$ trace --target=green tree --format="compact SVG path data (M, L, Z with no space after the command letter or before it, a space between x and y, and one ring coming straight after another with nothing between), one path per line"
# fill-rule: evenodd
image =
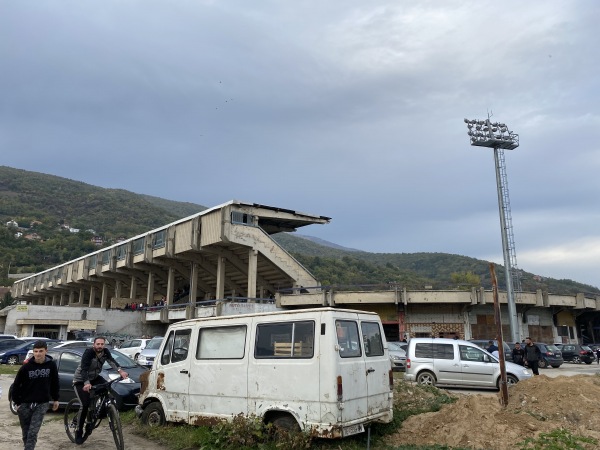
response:
M452 283L456 285L460 288L467 289L480 286L481 284L480 276L477 275L470 271L465 272L455 272L451 274L451 279Z

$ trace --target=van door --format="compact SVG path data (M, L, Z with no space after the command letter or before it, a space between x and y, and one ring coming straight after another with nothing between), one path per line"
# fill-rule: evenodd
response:
M199 425L210 422L203 421L207 417L229 418L233 415L242 413L247 414L248 379L247 328L245 324L230 325L225 326L209 326L199 328L196 349L194 354L190 355L191 365L191 374L189 390L190 412L189 423ZM267 390L267 385L262 387Z
M459 345L462 370L462 375L464 384L472 385L491 386L496 386L496 374L500 364L492 360L490 356L478 347L466 345Z
M343 424L365 416L369 408L368 401L367 368L366 359L364 356L360 338L358 322L355 320L345 320L337 319L335 323L337 339L338 361L338 373L342 379L342 400L344 403L344 407L340 412L340 419Z
M390 410L390 387L389 372L391 368L389 357L385 354L382 337L383 333L378 322L372 322L362 321L361 327L366 365L367 399L367 411L368 415L376 414Z
M163 349L156 362L156 385L157 392L162 394L165 405L165 415L167 421L188 423L188 393L190 381L190 363L189 348L192 331L192 328L173 329L169 334Z

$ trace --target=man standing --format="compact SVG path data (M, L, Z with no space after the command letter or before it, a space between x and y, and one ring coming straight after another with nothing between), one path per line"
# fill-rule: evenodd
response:
M90 402L90 390L93 385L101 384L107 381L100 376L103 364L106 362L113 368L118 371L119 375L124 379L128 377L128 374L120 368L108 349L105 348L105 337L95 337L93 347L86 349L82 356L82 359L74 374L73 383L75 391L80 403L80 407L78 419L78 425L75 438L77 445L83 444L83 429Z
M514 347L512 351L513 363L523 366L525 362L524 361L525 350L522 348L520 343L516 342Z
M57 367L52 358L46 355L47 345L45 341L41 340L34 343L33 356L26 364L21 367L16 376L13 386L12 398L17 406L17 411L22 431L22 437L25 450L34 450L36 445L38 434L51 398L53 402L53 412L59 408L59 380Z
M486 350L490 353L494 353L492 352L497 351L499 350L497 346L493 343L495 342L491 340L488 343L489 345L487 349Z
M525 354L525 366L532 369L533 375L539 375L538 367L539 361L541 357L541 352L537 345L534 344L530 337L526 337Z

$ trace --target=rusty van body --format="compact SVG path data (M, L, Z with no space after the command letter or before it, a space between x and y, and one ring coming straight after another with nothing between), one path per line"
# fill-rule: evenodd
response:
M393 378L382 325L377 313L333 308L310 309L196 319L179 322L170 326L147 379L143 381L139 406L135 409L144 422L153 425L175 422L202 425L230 419L239 414L259 416L266 423L293 430L303 430L320 437L337 438L364 432L365 425L375 421L387 423L392 420Z

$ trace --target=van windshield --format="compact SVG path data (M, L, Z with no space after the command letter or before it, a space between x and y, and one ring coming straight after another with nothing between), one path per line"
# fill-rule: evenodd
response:
M159 338L157 339L153 339L149 341L145 348L148 349L158 349L160 346L162 342L163 338Z

